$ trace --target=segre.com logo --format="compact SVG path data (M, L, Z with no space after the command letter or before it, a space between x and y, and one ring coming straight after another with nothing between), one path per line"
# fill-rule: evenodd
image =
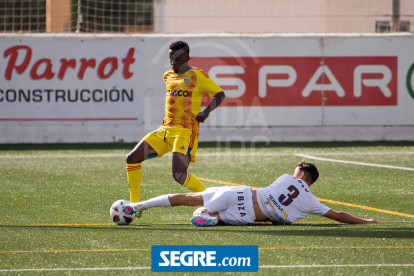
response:
M151 246L151 268L153 272L258 272L258 246L181 246L175 245L173 246Z

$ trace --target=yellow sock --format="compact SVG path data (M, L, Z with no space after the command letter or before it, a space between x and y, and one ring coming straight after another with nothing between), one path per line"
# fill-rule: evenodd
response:
M185 187L190 190L194 192L201 192L205 190L206 188L200 180L196 177L195 176L188 173L187 172L187 177L184 184L183 183L183 187Z
M129 184L130 190L130 201L133 202L140 202L140 189L142 174L141 166L140 162L135 164L127 164L126 166L127 176L127 180Z

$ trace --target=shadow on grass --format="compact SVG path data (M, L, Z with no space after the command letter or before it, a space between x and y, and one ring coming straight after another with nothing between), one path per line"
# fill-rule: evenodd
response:
M332 223L334 224L297 224L286 226L279 226L268 224L261 224L253 226L220 226L201 228L197 228L188 224L163 224L156 227L151 224L143 224L124 226L81 226L59 225L0 225L0 228L28 228L45 229L49 230L56 229L56 230L63 229L102 231L142 231L176 232L185 234L187 232L208 232L220 234L228 233L229 234L248 234L276 236L294 236L317 237L349 237L372 238L383 238L414 239L414 233L413 228L358 228L352 229L350 225Z
M362 141L355 141L353 142L266 142L259 142L255 143L249 142L200 142L198 146L200 148L287 148L294 147L303 148L329 148L333 147L337 148L356 147L367 147L390 146L399 147L414 146L414 141L372 141L368 142ZM33 150L99 150L121 149L129 152L131 150L135 147L136 143L117 143L64 143L42 144L0 144L0 151L9 151L14 150L18 151Z

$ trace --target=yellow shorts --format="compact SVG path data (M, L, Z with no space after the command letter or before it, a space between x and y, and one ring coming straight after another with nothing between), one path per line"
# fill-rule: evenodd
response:
M196 162L195 156L197 151L198 145L198 133L197 133L185 128L170 128L162 126L156 130L147 134L143 139L145 141L157 152L159 159L165 154L171 151L180 153L191 156L191 162Z

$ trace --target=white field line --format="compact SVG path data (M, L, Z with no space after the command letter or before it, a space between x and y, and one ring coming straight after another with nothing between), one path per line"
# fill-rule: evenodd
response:
M352 267L414 267L414 264L341 264L337 265L264 265L258 267L260 268L319 268ZM30 269L1 269L0 272L25 272L46 271L97 271L102 270L100 271L115 270L148 270L152 267L95 267L93 268L52 268Z
M310 155L304 154L293 154L293 155L310 159L323 161L340 163L351 164L367 166L378 167L394 169L397 169L410 171L414 171L414 168L403 167L387 165L376 164L360 162L353 161L341 160L326 158L318 157Z
M44 271L90 271L95 270L93 271L100 270L147 270L152 268L150 267L96 267L92 268L50 268L30 269L1 269L0 272L25 272Z
M322 152L317 154L320 155L327 156L331 155L335 156L340 155L348 155L352 156L357 155L394 155L398 154L398 155L402 154L403 155L405 154L410 155L414 154L414 151L400 151L374 152L366 152L360 151L358 152Z
M49 158L90 158L103 157L101 158L108 157L126 157L127 152L120 154L98 154L100 153L94 154L59 154L37 155L0 155L0 159L17 159L22 158L26 159ZM225 157L242 156L290 156L293 154L291 153L275 153L245 152L237 153L229 152L225 152L207 153L197 153L197 157L203 156L207 157L212 156L216 156L221 158ZM164 156L172 156L172 153L168 153Z
M213 156L224 155L224 157L229 156L290 156L295 154L291 152L289 153L276 153L262 152L246 150L241 152L236 152L227 151L207 153L197 153L196 157L197 156ZM357 155L407 155L413 155L414 151L410 152L411 151L395 151L393 152L340 152L336 153L332 152L325 152L318 153L318 155L329 156L335 156L342 155L346 156L348 155L352 156Z
M99 157L103 158L108 157L126 157L127 151L125 153L99 154L101 153L89 154L58 154L36 155L37 154L29 155L0 155L0 159L17 159L22 158L26 159L49 158L94 158ZM220 156L220 158L226 157L237 156L292 156L290 155L303 156L299 153L267 153L254 151L238 152L237 153L228 151L218 151L211 153L198 153L196 157L207 156ZM414 151L412 152L394 151L396 152L353 152L345 153L347 152L334 153L330 152L324 153L318 153L318 155L327 156L335 156L342 155L340 156L367 155L410 155L414 154Z
M322 268L326 267L330 268L331 267L414 267L414 264L341 264L337 265L267 265L259 266L259 268Z
M0 155L0 159L17 159L22 158L27 159L48 158L86 158L107 157L126 157L127 153L123 154L59 154L39 155Z

